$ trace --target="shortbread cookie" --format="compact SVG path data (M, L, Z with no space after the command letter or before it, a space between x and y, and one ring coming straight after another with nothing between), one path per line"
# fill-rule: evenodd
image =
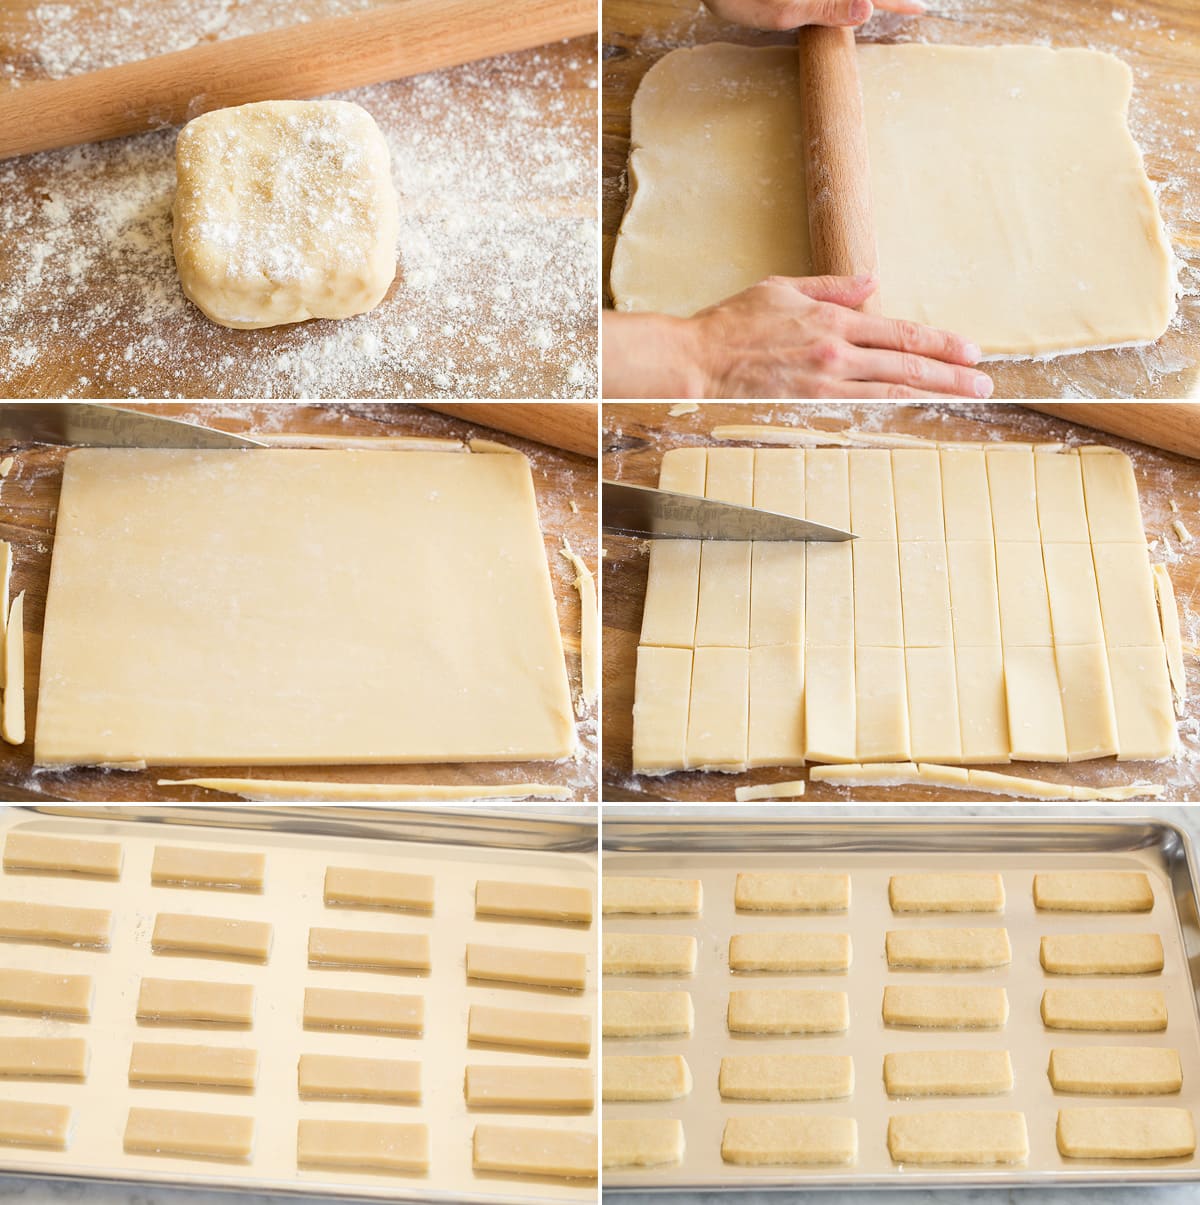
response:
M838 991L794 990L735 991L730 993L727 1014L727 1023L730 1031L736 1033L777 1034L808 1033L833 1033L845 1031L849 1025L849 1007L847 993Z
M1003 966L1011 963L1012 953L1007 930L1000 928L979 929L917 929L888 931L885 942L888 965L893 968L944 969L979 969Z
M648 992L618 991L604 991L602 1006L603 1036L633 1038L660 1036L691 1035L694 1023L694 1012L690 994L682 991Z
M721 1059L718 1084L721 1098L732 1100L787 1101L837 1099L850 1096L854 1089L854 1065L851 1056L815 1054L773 1054L766 1055L728 1056Z
M626 1056L606 1055L602 1061L602 1096L605 1101L666 1101L678 1099L689 1094L693 1086L693 1078L686 1060L681 1055L640 1055Z
M681 1163L684 1151L684 1129L681 1121L671 1118L606 1119L603 1126L603 1168L662 1166Z
M732 971L792 973L848 970L851 964L852 950L850 935L846 934L811 932L767 932L732 935L729 946L729 966Z
M1178 1050L1160 1047L1084 1046L1052 1049L1047 1072L1051 1085L1058 1091L1094 1095L1145 1095L1175 1093L1182 1088L1182 1068Z
M1167 1026L1167 1008L1165 996L1161 991L1146 989L1088 988L1049 988L1042 994L1041 1015L1047 1028L1063 1030L1148 1032L1165 1030Z
M1164 968L1164 954L1161 939L1156 933L1098 933L1092 934L1042 936L1040 946L1040 962L1048 973L1072 975L1123 975L1159 972Z
M945 913L973 912L994 913L1003 911L1005 898L1002 876L994 873L918 873L892 876L889 883L889 901L894 912Z
M696 938L688 935L605 933L603 937L603 973L610 975L691 975L695 970L697 947Z
M700 880L648 877L604 876L602 910L605 915L620 914L665 915L699 915L702 905L702 888Z
M853 1163L857 1156L857 1127L854 1118L817 1115L781 1116L747 1116L728 1118L723 1132L721 1154L725 1162L742 1165L843 1165Z
M1190 1110L1171 1107L1132 1107L1065 1108L1059 1112L1056 1133L1058 1150L1066 1158L1153 1159L1190 1156L1196 1149L1195 1128Z
M763 873L738 873L735 886L735 907L744 910L782 912L825 912L846 910L850 906L851 890L849 875L840 874L767 872Z
M1013 1084L1013 1072L1009 1051L940 1050L891 1053L885 1055L883 1069L885 1087L889 1095L900 1097L993 1095L1011 1091Z
M990 1029L1003 1027L1007 1023L1009 1008L1007 993L1003 987L981 986L941 986L889 985L884 988L882 1012L885 1025L941 1029Z
M1028 1138L1024 1114L1016 1112L965 1111L927 1113L892 1116L889 1120L887 1139L889 1152L895 1162L905 1164L1011 1164L1027 1159L1029 1153Z
M1147 912L1153 909L1153 891L1147 875L1140 872L1098 871L1043 872L1035 875L1033 886L1034 903L1039 910L1078 912Z

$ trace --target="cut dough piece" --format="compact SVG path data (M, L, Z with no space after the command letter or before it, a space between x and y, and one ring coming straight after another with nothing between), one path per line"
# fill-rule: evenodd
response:
M428 1125L413 1123L393 1123L302 1118L297 1125L297 1161L300 1166L327 1167L397 1173L425 1173L429 1170L430 1150Z
M723 1133L721 1148L722 1159L728 1163L753 1166L770 1165L788 1165L851 1164L857 1159L857 1123L854 1118L817 1115L801 1115L792 1117L742 1116L727 1119Z
M8 744L22 745L25 739L24 646L24 590L12 603L4 630L3 651L4 670L3 674L4 686L2 704L0 708L0 734Z
M387 142L369 112L354 103L329 100L271 100L211 111L191 120L177 139L173 242L182 290L211 320L229 328L252 329L321 318L344 318L371 310L383 299L395 276L398 211ZM262 199L270 198L268 215Z
M1036 501L1036 477L1032 449L1018 445L999 445L1004 456L987 456L986 461L994 540L998 543L1039 543L1041 538ZM1041 588L1044 603L1044 582Z
M38 1102L0 1101L0 1143L19 1146L44 1147L62 1150L66 1148L70 1124L71 1110L68 1106Z
M1178 1051L1170 1048L1154 1047L1088 1046L1051 1049L1047 1075L1055 1091L1097 1095L1153 1095L1179 1092L1182 1086L1182 1068Z
M288 801L317 802L355 801L410 802L414 801L549 798L570 798L570 789L561 785L524 782L498 785L470 784L457 786L445 784L327 782L295 780L196 778L176 780L157 779L158 786L194 786L240 797L253 802Z
M810 772L810 781L852 786L857 785L888 786L918 781L920 774L919 767L911 762L866 765L855 763L826 766L814 766Z
M694 655L687 735L686 764L689 769L736 771L745 769L748 755L749 692L749 652L748 648L697 647Z
M744 910L776 912L825 912L844 911L849 908L851 891L849 874L761 872L757 873L738 873L735 886L735 907Z
M9 833L5 845L3 863L5 870L22 869L61 874L77 874L119 879L121 866L121 847L118 843L67 838L17 831Z
M1052 642L1052 625L1042 548L1037 542L1006 542L995 544L997 585L999 593L1000 618L1003 642L1008 647L1048 647Z
M764 932L732 935L729 945L729 964L731 971L756 971L786 973L798 973L847 970L851 964L852 955L851 940L848 934L813 932Z
M272 927L270 923L229 918L208 917L174 913L159 913L156 918L151 944L155 952L164 951L210 954L266 961L271 947Z
M1085 504L1080 457L1060 454L1035 453L1034 458L1039 523L1042 542L1047 545L1073 543L1089 546L1091 539Z
M681 991L649 992L619 991L603 991L602 1012L603 1036L621 1038L691 1035L694 1024L694 1010L690 993Z
M581 696L576 710L582 715L594 706L598 696L598 658L599 644L597 600L595 578L583 560L573 551L564 534L560 554L574 567L576 575L573 584L579 595L581 612L580 624Z
M689 1095L693 1086L693 1078L686 1060L681 1055L645 1055L624 1056L606 1055L602 1062L602 1096L605 1101L669 1101Z
M782 1101L839 1099L849 1097L854 1092L854 1065L851 1056L809 1054L730 1056L721 1059L718 1084L721 1097L728 1100Z
M555 1110L590 1110L594 1103L594 1086L591 1069L579 1067L514 1066L468 1065L465 1072L464 1095L469 1108Z
M995 647L1001 645L1001 630L996 562L997 553L989 532L987 540L953 541L946 544L954 641L956 648ZM952 460L962 458L951 456Z
M850 762L857 758L855 650L852 645L837 647L814 647L810 645L805 649L805 745L808 760L822 762ZM825 606L835 606L834 602L826 601Z
M1030 1152L1024 1114L1017 1112L974 1111L929 1113L893 1116L888 1120L888 1152L897 1164L1009 1164L1024 1161Z
M752 647L749 654L749 713L747 763L749 767L802 765L805 760L804 648L800 643ZM803 794L803 784L794 782L754 787L740 787L735 790L736 799L777 798L769 792L791 791L793 795ZM756 548L768 546L756 543Z
M1168 669L1162 646L1152 645L1147 647L1109 648L1108 655L1119 741L1118 760L1150 760L1173 756L1177 750L1178 740Z
M806 545L802 542L763 542L754 542L751 559L750 642L752 647L802 644L804 639L804 616ZM804 518L805 475L804 452L782 449L756 451L754 463L754 505L759 508Z
M1136 479L1130 457L1106 446L1089 446L1081 449L1080 463L1083 479L1091 539L1093 544L1121 542L1145 544L1146 539L1141 514Z
M254 1010L254 989L252 985L201 981L142 978L140 986L136 1014L139 1020L166 1022L200 1022L231 1025L248 1026L252 1023Z
M1179 617L1172 581L1167 565L1155 564L1153 568L1153 581L1160 617L1162 636L1166 652L1168 669L1174 696L1181 704L1187 697L1186 673L1183 661Z
M179 847L157 846L154 852L151 871L151 880L154 885L199 887L213 889L241 889L257 892L263 889L265 870L265 855L260 853L228 850L215 850L198 847Z
M93 983L91 975L60 975L20 969L1 968L0 973L0 1011L86 1019L90 1018Z
M82 908L7 900L0 902L0 936L27 941L64 944L104 949L108 947L112 916L110 910Z
M855 650L856 713L857 733L856 757L864 761L890 761L910 757L912 748L905 649L897 647L868 647L858 644Z
M938 873L928 873L893 875L889 881L889 901L893 912L951 913L970 912L994 913L1004 911L1005 897L1002 877L995 873Z
M885 940L886 954L889 967L951 970L992 968L1008 965L1013 958L1007 930L1000 928L979 929L919 929L888 931Z
M257 1077L258 1055L256 1050L236 1047L133 1042L128 1073L129 1083L198 1086L213 1088L254 1089Z
M700 571L695 642L697 646L748 647L750 602L751 543L743 541L704 541L701 545ZM754 451L742 448L709 448L704 494L706 498L747 506L753 503Z
M806 792L806 783L803 779L787 782L735 788L735 801L740 802L786 799L803 797ZM751 737L753 743L753 720L752 718Z
M882 1013L885 1025L937 1029L1001 1029L1007 1022L1009 1011L1007 992L1003 987L977 986L905 986L889 985L884 987Z
M954 651L948 644L944 647L908 648L904 650L911 746L911 755L914 760L960 760L962 751Z
M995 764L1009 761L1011 757L1003 653L999 645L972 647L956 647L954 651L963 762Z
M730 1032L760 1034L839 1033L849 1029L849 1000L846 992L830 991L776 989L751 991L734 991L730 993L727 1014L727 1024Z
M940 464L936 446L914 450L893 450L890 454L892 481L896 507L898 538L904 542L942 542L946 540Z
M483 1044L573 1054L588 1054L591 1048L591 1018L587 1014L498 1008L472 1004L468 1016L468 1041Z
M133 1154L172 1155L196 1158L244 1161L250 1157L253 1145L254 1121L252 1117L223 1114L135 1107L129 1110L124 1137L124 1151Z
M642 645L638 647L633 712L633 766L636 774L662 774L685 767L693 661L692 648L661 648ZM673 540L658 543L680 544L685 542Z
M690 650L695 642L701 551L701 540L651 540L648 574L640 639L640 646L662 646ZM707 467L707 449L702 448L672 448L663 453L658 488L672 492L704 496Z
M316 1029L351 1030L390 1034L420 1035L424 1027L424 1000L421 996L333 989L305 988L303 1018L305 1028Z
M1188 1109L1159 1107L1065 1108L1059 1111L1056 1130L1058 1151L1066 1158L1155 1159L1190 1156L1196 1150L1196 1133L1191 1113Z
M699 879L686 879L616 876L605 875L603 879L603 914L678 915L700 915L702 903L702 885Z
M1041 1003L1041 1017L1047 1028L1062 1030L1144 1032L1164 1031L1167 1027L1167 1000L1161 991L1142 989L1080 988L1049 988L1044 991Z
M1052 647L1013 647L1006 644L1004 654L1006 693L1012 760L1064 762L1069 761L1069 750L1055 652Z
M327 906L404 909L418 911L432 911L434 902L434 878L429 875L347 867L329 867L326 871L324 886L324 901Z
M592 919L592 894L589 888L577 886L485 880L477 880L475 891L475 916L524 918L574 924L589 924Z
M893 541L863 539L860 534L853 544L852 551L854 582L854 637L856 645L901 648L904 642L899 546Z
M855 640L854 617L854 566L852 546L849 542L809 542L806 547L805 613L805 643L808 648L844 648L853 646ZM845 528L847 523L832 523L832 515L843 515L848 505L842 498L829 501L829 513L825 519L808 517L831 526ZM811 510L815 508L818 496L810 483L807 506ZM835 456L844 460L844 453L830 453ZM810 460L819 453L809 453Z
M668 1118L625 1118L605 1120L603 1128L603 1168L662 1166L681 1163L684 1151L684 1130L681 1120Z
M902 542L899 547L899 559L904 615L904 643L907 647L944 648L951 646L953 638L946 543L927 540L922 542ZM902 506L898 511L898 520L903 524L907 512ZM935 471L930 480L935 483L939 480ZM940 511L936 519L941 526ZM923 456L935 453L916 453Z
M885 1054L883 1066L885 1088L890 1096L901 1097L995 1095L1012 1091L1013 1073L1010 1055L1007 1051L939 1050L935 1051L913 1051Z
M466 973L468 978L579 991L586 987L587 960L583 953L468 943L466 949Z
M1147 646L1156 644L1164 638L1155 595L1154 580L1145 545L1141 543L1100 543L1093 545L1092 550L1102 613L1105 642L1109 648Z
M1055 646L1098 644L1103 642L1104 637L1099 598L1091 547L1089 543L1057 544L1045 543L1042 548L1054 641Z
M1098 643L1090 645L1071 645L1058 647L1055 652L1068 749L1068 760L1075 761L1115 755L1119 749L1118 732L1105 645ZM1087 546L1067 545L1062 547L1074 549Z
M1154 897L1149 878L1142 872L1116 871L1068 871L1039 873L1034 876L1033 895L1035 906L1038 910L1077 912L1147 912L1153 909Z
M1095 933L1073 935L1059 934L1041 937L1039 962L1048 973L1075 975L1115 974L1146 974L1163 970L1164 955L1161 938L1155 933Z
M586 1179L595 1179L598 1169L598 1141L595 1133L578 1130L487 1125L479 1125L474 1129L473 1146L473 1168L477 1171L492 1171L515 1175L531 1175Z
M979 547L987 547L992 553L994 577L993 523L990 500L987 468L984 451L963 446L941 445L939 453L946 539L950 543L968 541ZM954 577L952 562L951 582L953 594ZM993 594L992 605L996 602Z
M697 938L687 935L605 933L603 937L603 973L607 975L692 975L695 969L697 950Z
M366 1058L324 1054L305 1053L300 1056L297 1069L298 1091L302 1099L346 1099L401 1103L419 1103L421 1099L421 1064L417 1061Z
M47 606L35 754L41 765L143 760L149 765L312 765L555 760L575 750L575 719L530 467L523 456L262 449L252 458L235 451L80 448L66 456ZM254 623L229 623L231 608L243 615L271 615L269 640Z
M83 1079L87 1076L88 1050L86 1040L79 1038L23 1037L0 1037L0 1077L15 1079L37 1079L42 1078Z
M312 928L309 933L308 948L308 964L399 971L408 970L427 973L431 966L431 948L429 935L376 931Z

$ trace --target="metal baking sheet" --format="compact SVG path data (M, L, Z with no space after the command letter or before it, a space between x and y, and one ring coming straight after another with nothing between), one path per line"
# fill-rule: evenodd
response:
M471 1167L471 1134L477 1122L596 1130L596 1114L469 1112L462 1091L467 1062L508 1065L555 1062L559 1056L467 1047L466 1028L470 1003L596 1013L595 927L474 919L473 891L479 876L595 886L597 829L593 809L579 809L579 820L542 819L533 808L518 812L302 807L180 807L37 809L10 807L0 812L0 844L12 830L120 841L125 856L120 881L7 871L0 874L0 898L108 908L114 911L111 948L108 952L0 941L0 966L92 974L96 986L90 1023L0 1014L0 1035L85 1036L91 1067L85 1083L0 1080L0 1099L60 1103L72 1106L72 1137L63 1153L0 1145L0 1170L19 1173L396 1200L527 1203L595 1201L598 1189L590 1182L478 1174ZM302 1117L429 1124L432 1168L426 1177L296 1168L296 1123ZM255 1116L253 1156L243 1164L123 1153L122 1139L130 1105ZM251 1093L131 1086L126 1078L132 1039L251 1046L259 1051L259 1085ZM297 1099L297 1057L303 1051L421 1060L423 1099L419 1106ZM249 1030L138 1024L134 1016L139 980L144 976L250 983L255 987L255 1021ZM418 1039L304 1030L300 1021L305 986L422 994L426 999L425 1034ZM310 925L430 933L433 971L423 976L308 967L306 945ZM481 985L466 980L463 954L468 939L588 953L588 986L582 993ZM267 920L275 927L267 964L152 953L149 939L159 910ZM157 844L257 850L267 855L263 893L151 886L150 862ZM325 907L322 881L327 865L413 870L435 876L433 914ZM590 1058L569 1062L595 1068L595 1040Z
M1147 1161L1063 1159L1055 1146L1055 1122L1059 1107L1115 1104L1179 1106L1200 1114L1200 917L1195 860L1185 833L1165 822L1028 820L903 821L743 820L720 809L704 808L685 818L604 818L603 874L700 878L704 895L701 917L604 917L605 932L692 933L699 939L694 978L604 976L605 989L690 990L697 1018L691 1038L604 1041L603 1054L683 1054L692 1069L695 1087L683 1100L652 1104L606 1103L603 1118L676 1117L684 1123L686 1151L680 1166L604 1171L604 1191L637 1190L906 1187L1176 1182L1200 1180L1200 1157ZM892 1163L885 1140L889 1115L954 1110L1021 1110L1026 1116L1031 1153L1022 1164L977 1168L959 1165L904 1167ZM730 1116L800 1113L856 1117L860 1150L856 1164L844 1167L736 1167L723 1162L720 1152L723 1125ZM1109 1098L1053 1092L1045 1072L1052 1047L1105 1044L1164 1046L1178 1049L1184 1067L1181 1095ZM723 1102L716 1087L721 1056L754 1052L853 1054L857 1082L852 1098L825 1102ZM881 1078L884 1053L939 1047L1010 1050L1015 1089L1001 1096L889 1100ZM832 988L849 994L851 1022L846 1034L778 1038L729 1035L724 1016L731 988ZM1158 1034L1053 1033L1042 1026L1038 1007L1046 986L1158 987L1167 995L1168 1029ZM883 986L916 982L1006 986L1011 1014L1003 1030L972 1032L884 1028L881 1015ZM893 928L949 928L992 924L1006 926L1014 949L1010 966L987 971L888 971L883 934ZM1039 965L1039 939L1044 933L1157 931L1164 944L1164 971L1156 976L1048 976ZM1154 885L1152 913L1098 916L1081 913L1036 913L1032 900L1032 874L1055 869L1142 869ZM731 974L727 944L733 932L803 930L850 933L854 954L849 972L805 975ZM891 874L917 871L1000 871L1008 898L1003 915L892 915L886 892ZM732 903L737 872L771 870L849 872L853 888L849 912L829 915L736 912Z

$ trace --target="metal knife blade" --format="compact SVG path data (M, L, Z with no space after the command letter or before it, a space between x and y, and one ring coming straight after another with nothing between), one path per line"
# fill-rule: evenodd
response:
M255 448L266 446L254 439L193 423L108 405L64 402L7 402L0 405L0 443L36 442L77 446L200 449Z
M852 533L783 514L669 491L605 480L602 484L603 530L608 533L644 538L787 541L842 541L856 538Z

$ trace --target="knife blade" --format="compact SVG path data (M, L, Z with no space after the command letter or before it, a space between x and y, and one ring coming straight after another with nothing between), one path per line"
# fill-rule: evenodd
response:
M642 538L785 541L842 541L856 538L852 533L775 512L647 487L605 480L602 484L603 530L607 533Z
M189 422L119 407L89 403L51 402L7 402L0 405L0 443L45 443L75 446L201 449L260 448L266 446L254 439Z

